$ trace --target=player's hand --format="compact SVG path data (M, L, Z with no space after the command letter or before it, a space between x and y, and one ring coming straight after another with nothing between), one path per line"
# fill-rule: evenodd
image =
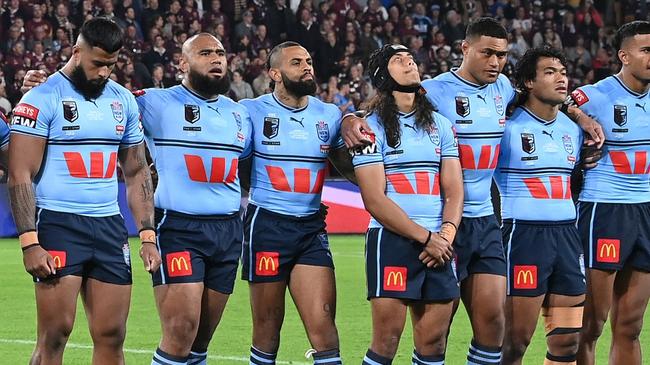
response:
M586 170L591 169L597 166L599 161L602 157L602 149L599 149L592 145L590 146L585 143L581 150L581 155L582 167Z
M29 70L26 74L23 80L23 83L20 89L21 93L25 93L35 87L43 83L47 80L47 76L48 76L46 72L41 70Z
M604 132L601 125L595 120L580 110L577 115L577 123L586 134L585 143L589 146L594 146L599 149L602 147L605 141L605 137Z
M23 261L26 271L30 274L38 278L43 279L51 275L56 274L56 268L53 257L44 249L40 245L36 245L28 248L23 252Z
M429 241L424 247L423 251L418 258L429 267L436 267L441 266L452 259L453 255L453 249L452 244L441 237L438 233L433 233ZM426 260L428 255L432 260Z
M341 135L348 149L349 148L354 148L364 146L369 144L373 141L368 137L374 133L365 120L366 119L351 115L343 119L341 126Z
M161 264L161 258L156 246L151 243L143 243L140 250L140 256L143 261L145 270L151 273L156 272L159 268Z

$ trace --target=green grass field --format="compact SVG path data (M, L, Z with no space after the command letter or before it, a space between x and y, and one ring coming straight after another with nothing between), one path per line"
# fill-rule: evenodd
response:
M2 281L0 300L0 352L3 364L27 364L34 344L36 323L33 285L30 277L25 273L17 240L12 239L0 240L0 277ZM371 323L369 305L365 298L363 236L332 236L330 240L337 271L338 303L337 323L340 335L343 362L359 364L369 344ZM160 330L149 276L142 269L140 259L134 256L134 287L125 348L127 364L149 364L152 352L159 342ZM251 329L247 284L238 279L235 291L228 304L225 314L209 349L210 363L231 364L247 363ZM287 309L278 359L278 363L305 364L310 363L303 355L309 347L301 322L291 303ZM65 355L65 364L89 364L91 356L91 343L80 301L75 329L68 343ZM465 311L460 309L452 327L447 353L447 364L464 364L471 331ZM542 364L545 352L543 329L541 322L525 359L524 364ZM400 364L409 363L412 346L411 332L407 325L395 363ZM610 335L608 329L599 344L597 364L606 363ZM648 341L650 335L647 323L642 336L642 342Z

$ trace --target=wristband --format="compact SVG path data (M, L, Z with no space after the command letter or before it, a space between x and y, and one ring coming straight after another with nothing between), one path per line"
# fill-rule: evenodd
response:
M456 224L450 221L443 221L441 225L450 224L451 224L457 232L458 228Z
M146 226L148 227L144 227L139 230L139 233L142 233L144 231L150 230L155 232L155 228L153 227Z
M428 235L426 240L423 244L425 247L428 244L431 238L432 232L430 231L428 231Z
M21 246L22 253L23 252L25 252L30 249L41 245L38 243L31 243L33 244L24 245L26 246Z
M142 246L143 245L146 244L151 244L156 245L156 243L152 241L145 240L141 241Z
M32 244L36 242L39 242L38 237L36 230L28 230L19 235L19 240L21 247L24 247L28 245Z

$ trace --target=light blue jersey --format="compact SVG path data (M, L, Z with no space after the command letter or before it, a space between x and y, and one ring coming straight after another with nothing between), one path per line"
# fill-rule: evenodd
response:
M120 214L117 200L118 190L116 169L118 149L135 146L143 142L143 134L139 119L138 107L133 96L129 91L112 80L108 81L102 94L96 100L86 100L73 86L69 78L59 71L48 78L46 82L26 93L13 111L11 132L46 139L47 145L39 174L35 180L36 207L44 209L97 217Z
M442 74L433 79L422 82L428 97L441 114L452 122L456 130L459 143L459 149L464 181L464 207L463 216L472 218L486 216L493 214L493 210L490 192L493 174L497 164L501 139L506 123L505 113L507 106L515 96L515 92L509 81L505 75L500 75L495 83L483 85L477 85L464 80L454 70Z
M5 116L1 111L0 114L0 148L4 147L9 143L10 131L9 125L7 120Z
M386 196L396 203L412 220L429 230L436 232L440 229L443 208L440 185L440 171L442 158L458 158L458 150L457 143L452 126L448 119L437 113L434 114L435 124L430 131L423 131L418 129L415 124L414 112L407 114L400 113L399 119L401 132L401 138L395 146L389 146L384 129L376 114L372 114L367 117L367 121L370 127L375 133L375 143L360 149L355 150L352 162L355 168L376 164L383 164L386 177ZM368 228L378 228L383 226L372 217Z
M250 155L251 122L245 108L223 95L211 100L207 100L181 84L167 89L152 89L136 92L136 100L140 108L148 147L155 164L159 178L154 198L156 208L167 209L191 215L225 215L238 212L240 205L241 191L238 173L239 160Z
M605 140L602 158L596 167L585 172L585 178L580 200L588 202L623 203L635 203L650 202L650 148L650 100L648 93L638 94L626 87L618 77L611 76L595 84L581 87L570 94L580 109L601 123L605 134Z
M251 178L250 202L260 207L277 213L295 216L304 216L312 214L319 210L324 179L328 173L326 160L331 149L341 147L342 143L339 139L341 112L335 105L328 104L310 96L307 105L301 108L292 108L278 101L274 94L270 93L254 99L246 99L239 102L248 109L253 125L253 154Z
M549 121L543 120L524 107L516 108L506 126L501 146L495 178L501 194L501 214L504 219L516 219L542 221L561 221L575 219L576 211L571 195L570 178L575 165L578 161L580 148L582 144L582 132L578 126L562 113L558 113L556 119Z

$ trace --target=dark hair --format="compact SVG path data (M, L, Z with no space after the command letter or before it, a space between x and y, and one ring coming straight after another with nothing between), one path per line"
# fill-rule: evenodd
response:
M121 49L123 44L122 42L123 34L121 28L114 21L104 17L96 17L84 22L80 31L80 35L87 44L92 47L97 47L109 53L115 53Z
M266 67L268 71L277 61L277 59L282 50L286 48L298 46L299 47L303 47L299 43L292 41L285 41L273 47L267 57ZM275 83L272 79L270 82L270 90L274 90Z
M526 101L528 97L528 91L526 88L525 83L535 79L537 75L537 65L541 57L542 58L551 58L558 59L563 66L567 67L567 61L565 56L560 50L547 46L528 49L517 63L514 76L515 80L515 86L520 92L518 99L518 103L520 104Z
M379 91L367 104L366 109L371 113L376 113L380 122L384 128L388 145L394 148L398 146L401 138L401 131L399 121L399 111L393 95L391 91ZM436 109L426 96L425 92L417 92L415 95L415 114L416 126L419 131L430 131L435 124L433 113Z
M507 32L505 28L498 22L495 19L487 17L482 17L472 22L467 26L465 39L476 37L485 36L497 38L502 39L507 39Z
M646 21L635 21L622 25L616 32L613 41L613 45L617 51L621 48L623 42L627 39L639 34L650 34L650 22Z

